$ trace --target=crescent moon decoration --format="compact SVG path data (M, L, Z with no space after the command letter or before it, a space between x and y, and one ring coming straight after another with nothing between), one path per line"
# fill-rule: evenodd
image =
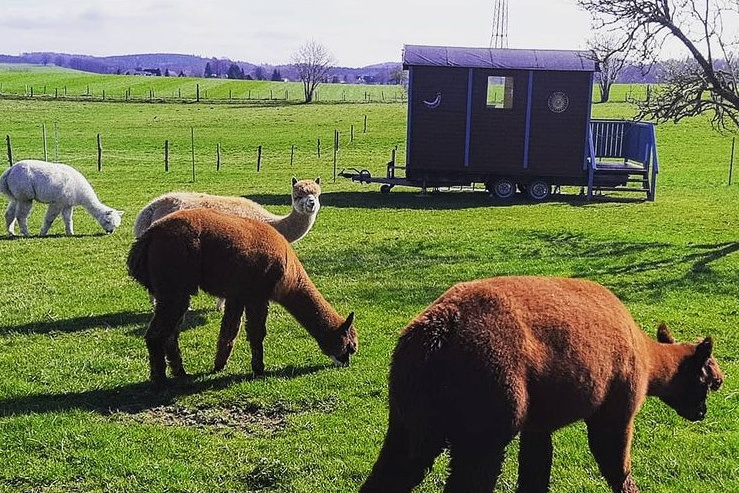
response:
M426 107L431 109L435 109L436 108L440 105L441 101L441 93L437 92L435 100L429 101L424 100L423 102Z
M569 98L565 93L561 92L554 92L550 94L547 102L550 110L555 113L561 113L566 111L569 105Z

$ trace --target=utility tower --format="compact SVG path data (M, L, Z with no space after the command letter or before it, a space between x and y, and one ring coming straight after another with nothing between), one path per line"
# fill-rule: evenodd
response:
M508 0L495 0L495 4L492 25L492 31L490 41L490 48L508 48Z

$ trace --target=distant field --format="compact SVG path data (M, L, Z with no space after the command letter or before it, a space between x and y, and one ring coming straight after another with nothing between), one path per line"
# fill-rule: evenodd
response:
M98 75L61 68L27 65L0 64L0 97L30 97L46 99L171 102L190 102L199 97L201 101L223 102L244 101L276 101L303 102L303 88L301 82L284 82L194 78L190 77L155 77L124 75ZM317 90L317 100L325 102L401 102L405 97L402 87L393 85L321 84Z
M708 416L703 422L687 423L656 399L649 399L638 416L632 454L634 475L643 492L655 493L735 492L739 483L739 331L739 183L727 185L732 137L715 133L702 117L656 126L661 167L655 203L624 196L597 197L588 203L571 193L535 205L519 198L503 203L480 191L438 191L422 197L417 189L397 187L390 193L333 176L333 131L341 132L336 166L366 168L378 176L396 147L400 165L405 161L406 109L405 103L329 104L157 104L0 98L0 138L11 137L15 159L43 157L43 128L49 157L74 165L90 180L103 202L125 211L122 228L107 237L82 209L75 210L76 237L66 237L59 219L48 238L0 239L0 492L200 492L343 493L357 491L375 461L387 424L387 370L399 330L454 282L497 275L532 274L590 278L609 287L625 302L639 324L653 336L660 321L667 321L679 340L692 341L706 334L715 337L715 353L727 376L724 388L710 398ZM171 190L187 190L249 196L280 215L289 212L290 177L322 179L322 206L313 230L294 248L317 286L340 313L356 312L361 347L349 368L336 369L292 317L276 305L271 307L265 348L266 378L252 378L247 338L241 335L225 372L210 374L220 319L210 296L196 295L181 341L185 367L195 375L194 382L160 393L150 391L144 333L152 311L145 291L127 276L125 266L136 214L150 199ZM586 429L580 424L556 432L551 493L604 493L608 490L587 447ZM77 91L132 84L196 83L192 80L63 74L9 73L0 70L2 84L55 86L62 80ZM616 86L612 103L593 105L594 117L629 118L635 109L622 100L636 87ZM496 493L515 491L517 442L512 443ZM416 493L441 492L447 459L442 457ZM44 207L35 207L29 225L33 232L40 229ZM103 171L96 169L96 134L102 135ZM170 171L163 171L163 141L170 142ZM192 177L191 130L194 134L196 175ZM258 146L263 148L262 169L256 170ZM216 171L216 151L220 143L222 168ZM198 80L204 83L227 84L240 81Z

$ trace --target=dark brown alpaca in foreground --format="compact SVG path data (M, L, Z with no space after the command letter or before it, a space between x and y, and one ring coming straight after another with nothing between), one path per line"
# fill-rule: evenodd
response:
M180 320L187 311L191 295L196 294L199 288L208 293L225 299L225 308L220 330L214 372L225 368L240 326L241 314L246 312L246 328L252 354L252 370L258 375L264 372L263 350L269 301L274 301L286 308L316 340L321 350L339 364L347 364L358 344L353 311L346 319L338 314L316 289L287 240L271 226L257 220L233 216L209 209L192 209L173 213L155 223L133 244L128 257L128 273L147 289L157 300L153 316L145 336L149 353L151 380L156 384L165 383L165 354L174 376L186 376L178 342Z
M724 378L712 354L712 341L709 337L696 344L676 344L664 323L658 330L658 342L649 338L635 323L624 305L606 288L585 280L535 277L502 277L457 284L446 292L406 327L394 351L389 379L389 426L378 460L360 492L396 493L412 491L445 447L450 449L450 472L444 491L448 493L492 493L499 475L506 445L520 432L520 444L517 493L548 492L552 455L552 431L579 420L586 421L590 448L605 479L615 493L639 492L631 474L630 448L634 418L647 395L658 397L691 422L705 418L708 390L718 390Z

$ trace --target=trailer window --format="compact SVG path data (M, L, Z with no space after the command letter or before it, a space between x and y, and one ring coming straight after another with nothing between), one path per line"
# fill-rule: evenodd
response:
M488 76L487 95L487 107L499 109L513 109L513 96L514 78L510 76Z

